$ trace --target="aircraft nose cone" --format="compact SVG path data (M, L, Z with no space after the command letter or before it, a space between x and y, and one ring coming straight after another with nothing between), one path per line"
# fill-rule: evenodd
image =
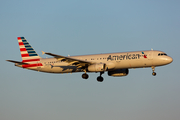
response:
M173 62L173 59L171 57L167 57L169 58L166 58L166 61L169 63Z

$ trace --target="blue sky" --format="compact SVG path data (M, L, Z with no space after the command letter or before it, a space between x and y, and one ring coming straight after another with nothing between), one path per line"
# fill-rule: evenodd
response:
M103 120L115 119L128 120L167 120L171 119L175 120L179 120L180 116L180 84L179 77L180 58L179 54L180 48L179 46L180 42L180 13L180 1L176 0L171 1L165 0L153 0L149 1L137 0L136 1L130 0L113 0L109 1L105 0L93 0L89 1L77 0L61 1L63 0L53 0L49 1L45 0L12 0L6 1L2 0L0 3L0 27L1 45L0 43L1 57L0 62L1 66L0 85L0 119L3 120L59 120L59 119L68 120L72 119L77 120L90 120L94 119ZM174 61L169 65L156 68L157 76L153 77L151 68L141 69L131 69L129 75L125 77L109 77L107 73L103 74L104 82L100 83L95 80L99 73L90 73L88 81L81 78L82 73L66 74L50 74L26 70L16 67L11 63L4 61L8 59L21 61L17 37L24 36L29 42L41 57L50 57L45 55L41 56L41 51L51 52L57 54L66 56L69 55L77 55L119 52L145 50L149 50L152 48L155 50L162 50L172 57Z

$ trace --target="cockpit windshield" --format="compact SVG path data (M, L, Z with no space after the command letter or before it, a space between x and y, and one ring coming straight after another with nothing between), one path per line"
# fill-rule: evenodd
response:
M167 54L165 53L159 53L158 56L167 56Z

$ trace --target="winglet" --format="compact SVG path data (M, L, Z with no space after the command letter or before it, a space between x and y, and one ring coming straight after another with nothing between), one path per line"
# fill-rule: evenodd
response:
M46 54L44 53L46 52L42 51L42 55Z

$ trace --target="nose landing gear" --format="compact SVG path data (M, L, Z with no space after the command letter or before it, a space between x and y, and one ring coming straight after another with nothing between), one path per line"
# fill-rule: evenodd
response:
M156 76L156 72L154 72L155 71L155 67L154 66L150 67L152 68L153 72L152 74L154 76Z

